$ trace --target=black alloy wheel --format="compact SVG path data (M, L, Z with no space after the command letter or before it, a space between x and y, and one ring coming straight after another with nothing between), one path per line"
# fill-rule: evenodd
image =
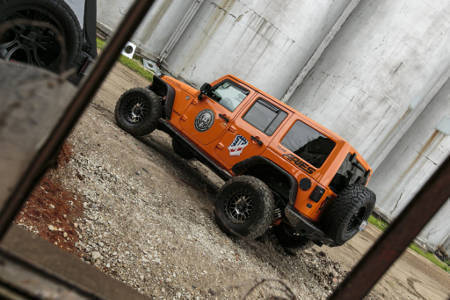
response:
M0 0L0 58L9 61L20 62L34 65L59 73L74 67L77 67L82 53L83 33L76 17L72 10L64 1L58 0L16 0L12 1L4 0Z
M0 57L8 61L16 61L30 64L45 68L56 69L59 63L62 59L60 39L57 38L60 34L56 20L44 12L34 9L29 9L20 11L13 15L12 20L11 27L7 29L0 40ZM32 22L26 20L33 20Z
M252 214L253 206L254 201L251 194L241 191L240 193L236 194L230 199L225 203L225 212L228 218L234 223L238 224L242 224L246 222Z
M143 121L146 115L149 113L150 109L149 105L146 104L145 99L140 95L138 95L134 98L129 100L129 101L126 106L126 117L129 122L133 124L136 124Z

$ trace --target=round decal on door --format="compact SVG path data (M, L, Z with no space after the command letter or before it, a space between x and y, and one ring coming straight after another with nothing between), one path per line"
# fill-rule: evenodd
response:
M196 130L200 132L203 132L209 129L213 125L215 118L214 112L208 109L205 109L198 113L198 114L195 119L194 124Z

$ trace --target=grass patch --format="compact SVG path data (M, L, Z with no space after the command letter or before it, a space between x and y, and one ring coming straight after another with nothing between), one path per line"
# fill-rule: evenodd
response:
M101 39L97 37L96 40L98 50L99 49L103 50L106 45L105 41L104 41Z
M368 220L368 222L380 229L381 231L385 231L389 225L389 224L384 221L380 218L373 215L371 215Z
M154 80L153 79L153 73L145 69L140 61L136 59L130 59L122 55L121 55L119 59L119 62L142 77L150 81ZM106 47L106 42L98 38L96 40L97 44L97 48L98 48L102 50Z
M411 249L429 260L447 272L450 272L450 268L447 264L443 262L432 253L427 251L424 251L421 247L414 243L413 243L408 247Z
M443 262L432 253L428 251L423 250L421 247L414 243L411 243L409 247L411 249L417 253L428 259L430 261L439 267L448 272L450 272L450 268L447 263ZM371 215L368 220L368 222L375 226L382 231L385 231L389 225L389 224L380 218L373 215Z

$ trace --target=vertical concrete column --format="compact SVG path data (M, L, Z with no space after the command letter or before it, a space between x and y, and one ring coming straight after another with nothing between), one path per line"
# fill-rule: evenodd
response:
M446 0L425 1L421 0L380 0L376 1L362 0L330 44L316 65L290 99L289 104L333 130L351 142L368 160L375 169L382 162L404 133L421 112L445 80L446 73L450 65L450 2Z
M375 172L369 186L377 195L376 209L382 215L391 220L397 216L450 153L450 79L445 84L415 121ZM450 209L450 205L446 204L422 232L420 236L427 244L436 246L443 242L450 231L450 224L448 220Z

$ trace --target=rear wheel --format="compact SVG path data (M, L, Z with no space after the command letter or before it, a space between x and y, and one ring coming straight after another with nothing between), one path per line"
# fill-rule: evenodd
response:
M155 130L162 113L161 99L151 90L144 88L134 88L126 92L121 96L116 104L115 111L115 119L120 128L121 128L135 136L141 136L146 135Z
M341 245L350 239L359 231L362 224L366 222L373 210L375 204L376 198L375 194L365 186L359 185L352 185L345 188L338 196L327 208L322 218L322 224L327 234L335 241L337 245Z
M272 192L266 184L257 178L250 176L237 176L228 181L220 190L218 194L215 206L215 212L216 220L220 228L227 233L240 237L255 239L264 234L272 223L275 206Z

